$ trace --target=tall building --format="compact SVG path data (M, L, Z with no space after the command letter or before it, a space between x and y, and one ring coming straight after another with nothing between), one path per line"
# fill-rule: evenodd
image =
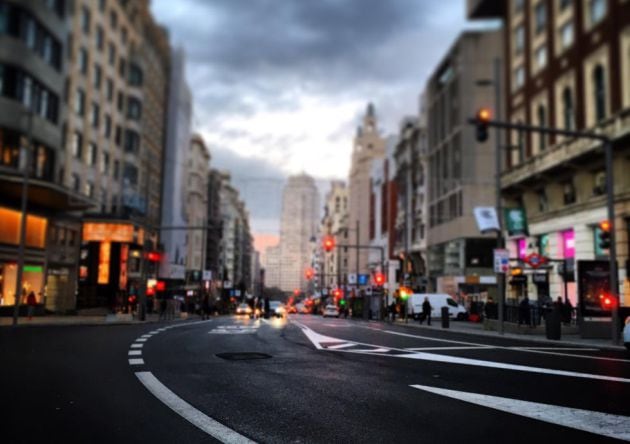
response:
M426 127L421 125L418 117L403 119L400 126L399 135L394 154L396 167L397 199L395 247L395 253L401 260L401 265L396 281L404 285L420 291L425 291L427 287L426 268L427 259L426 255L428 226L427 164Z
M384 158L386 141L379 133L377 118L374 107L370 102L367 108L362 124L358 128L354 143L348 186L348 196L349 200L348 219L346 228L349 232L348 243L354 245L369 246L370 238L370 177L373 159ZM366 248L352 251L349 257L349 273L367 273L369 252Z
M280 288L284 291L292 291L296 289L306 289L307 281L304 275L305 270L311 265L312 244L311 239L317 232L319 217L319 195L314 179L306 174L302 174L289 177L283 193L282 211L280 233Z
M75 309L81 224L76 212L90 208L92 203L90 199L68 188L64 180L67 156L64 144L64 117L66 109L65 86L66 74L69 67L67 42L69 34L68 19L72 13L64 1L30 2L8 0L0 2L0 306L14 305L18 274L16 262L20 235L23 168L20 160L26 152L30 152L25 253L25 260L20 288L24 291L37 293L37 302L54 312L64 312Z
M186 198L185 205L189 229L187 233L188 247L186 269L188 282L201 282L205 264L206 242L207 230L199 228L206 226L207 215L208 187L207 182L209 166L211 155L201 135L195 134L190 141L186 172L186 182L185 186Z
M168 42L165 33L154 23L146 0L134 2L101 1L73 3L68 53L71 58L66 87L68 106L67 118L64 123L67 154L64 167L64 184L97 203L97 207L83 218L83 227L77 308L110 307L117 305L116 294L120 292L136 293L145 283L141 274L144 251L157 248L160 197L152 188L160 182L163 135L156 127L162 127L168 72Z
M271 287L280 288L281 282L281 256L280 245L278 245L267 247L265 253L265 260L264 264L265 274L265 281L264 283L265 287Z
M347 243L348 233L347 229L348 211L348 191L344 181L332 181L330 185L331 187L325 197L324 204L324 214L321 225L320 232L320 237L331 235L335 237L337 244ZM320 251L319 257L320 261L319 278L323 288L332 289L343 285L344 279L348 272L348 261L349 251L341 248L336 248L330 252L326 252Z
M501 54L501 31L465 31L455 41L428 80L425 91L428 137L429 195L428 262L428 272L433 289L453 295L484 293L496 287L496 279L493 269L493 248L497 245L494 236L481 234L474 218L473 211L475 206L493 206L495 202L494 173L494 143L493 134L486 143L477 143L473 126L467 124L467 119L483 106L494 106L494 88L481 87L477 81L492 78L493 60Z
M215 169L210 169L207 174L207 210L206 223L208 227L206 234L205 270L209 270L212 274L212 280L221 280L221 268L219 263L220 257L220 250L223 228L221 216L221 172Z
M397 272L400 268L399 257L395 254L397 234L396 224L398 193L398 185L396 181L396 161L394 155L397 144L397 137L391 136L387 138L386 157L374 159L372 163L371 181L370 216L370 245L374 248L369 251L369 265L372 270L384 273L387 281L386 287L390 293L398 286Z
M164 249L164 256L160 265L160 277L167 280L173 287L180 285L184 282L187 251L186 230L180 228L187 226L187 217L185 205L185 172L191 135L192 105L192 98L190 90L186 82L184 69L185 61L185 55L182 49L172 50L166 132L166 149L164 157L164 171L162 185L162 225L166 227L175 227L176 229L162 230L160 239Z
M588 131L607 136L613 140L613 184L616 218L612 223L615 233L622 305L630 306L630 282L628 278L630 211L630 183L627 178L630 118L630 5L628 1L603 0L577 1L517 1L506 3L478 0L468 1L468 13L470 18L500 18L503 22L502 42L505 61L502 80L506 87L503 117L509 121L567 129ZM511 131L506 140L507 148L503 153L501 184L502 201L506 207L525 212L529 231L506 232L511 256L521 259L531 253L537 253L568 265L566 273L559 267L532 275L526 274L527 282L509 286L507 297L514 298L527 294L532 299L549 296L568 298L574 306L579 302L581 309L599 307L599 301L586 297L579 301L580 282L576 272L582 262L597 260L607 263L609 251L600 248L598 222L607 219L606 202L606 170L601 142L515 131Z

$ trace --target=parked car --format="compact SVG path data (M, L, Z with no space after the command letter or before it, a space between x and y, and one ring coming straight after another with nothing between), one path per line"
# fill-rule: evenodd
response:
M330 305L326 305L322 314L324 318L329 316L334 317L339 317L339 311L337 307L335 305L329 304Z
M236 309L236 314L239 315L248 315L252 313L252 310L250 306L249 308L249 305L245 303L242 303L238 305Z
M630 353L630 316L627 316L625 320L625 325L623 331L623 341L626 348Z
M464 319L467 317L467 312L465 308L462 304L458 304L450 295L438 293L415 293L409 296L407 303L407 312L409 315L413 315L414 319L419 319L422 312L422 307L425 297L427 297L432 307L431 314L431 318L441 318L441 308L445 306L449 308L449 318Z

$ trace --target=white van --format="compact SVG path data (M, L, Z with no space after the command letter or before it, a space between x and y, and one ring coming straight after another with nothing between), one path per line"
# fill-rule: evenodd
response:
M425 293L415 293L409 296L407 303L407 307L408 315L413 315L414 319L418 319L422 311L422 307L425 297L427 297L432 307L431 316L434 319L439 319L441 316L441 308L445 306L449 308L449 318L465 319L467 315L466 309L462 304L458 304L449 294Z

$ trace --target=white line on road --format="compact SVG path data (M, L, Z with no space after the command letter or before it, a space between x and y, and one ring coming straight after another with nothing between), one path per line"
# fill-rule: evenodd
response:
M142 348L144 345L144 343L133 343L132 345L131 343L131 348Z
M462 346L460 347L449 346L445 347L423 347L407 348L404 350L413 351L437 351L441 350L445 351L454 350L472 350L491 349L495 349L498 347L490 346Z
M143 359L138 358L128 359L130 365L144 365L144 363Z
M142 338L150 338L154 335L152 334L145 334L140 337Z
M137 356L142 355L142 351L140 350L131 350L128 352L128 356Z
M143 342L145 342L149 339L147 338L139 338L134 342L138 343Z
M523 350L545 350L556 351L560 350L569 351L598 351L601 349L595 348L586 348L578 347L574 348L564 347L509 347L510 349Z
M224 443L246 444L255 442L209 417L194 407L178 396L162 383L150 372L136 372L135 374L143 385L156 397L167 406L188 421L209 435Z
M485 407L546 422L613 438L630 441L630 417L540 403L467 392L457 391L420 385L411 385L411 387L436 394Z
M349 350L350 352L363 353L386 353L390 351L391 351L391 349L385 348L377 348L375 349L365 349L353 350Z
M340 349L350 347L357 345L357 344L350 342L346 343L345 343L334 345L332 345L325 348L329 349Z

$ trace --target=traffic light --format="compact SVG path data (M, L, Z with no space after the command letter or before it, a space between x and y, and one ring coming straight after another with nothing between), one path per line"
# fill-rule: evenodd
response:
M616 300L611 296L607 294L600 294L599 296L601 307L605 310L610 310L614 308Z
M342 297L342 293L340 289L339 290L338 288L333 291L333 295L335 299L338 299Z
M384 274L379 272L380 273L375 273L374 278L374 283L378 286L382 286L385 282L385 278Z
M323 247L326 252L328 252L332 251L335 247L335 239L332 235L328 235L324 237L323 242Z
M600 249L604 250L605 249L609 249L611 245L611 231L612 225L608 220L604 220L599 223L600 232L599 233L599 245Z
M312 280L314 276L314 270L311 268L307 268L305 272L305 276L307 280Z
M300 290L298 289L294 289L293 293L296 297L300 295Z
M401 287L399 291L400 296L403 301L406 301L412 293L412 292L409 288L403 287Z
M155 251L152 251L147 253L147 257L148 261L153 262L159 262L161 258L161 254L160 253Z
M482 108L478 110L476 117L476 137L477 141L481 143L487 141L488 137L488 123L491 118L491 113L490 109L486 108Z
M341 299L339 302L339 305L343 307L344 305L345 307L346 301L345 299Z

